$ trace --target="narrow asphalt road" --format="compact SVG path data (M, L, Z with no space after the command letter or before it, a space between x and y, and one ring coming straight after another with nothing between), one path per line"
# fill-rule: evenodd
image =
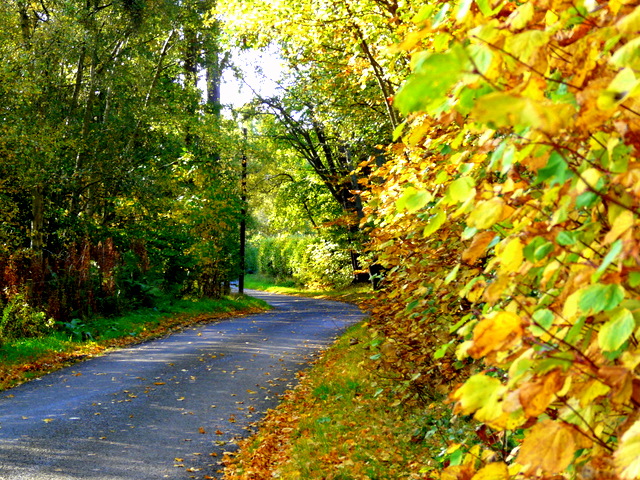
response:
M268 301L275 309L265 313L224 320L218 323L191 328L162 339L118 351L75 365L0 394L0 480L135 480L219 478L221 454L233 449L236 438L247 435L250 424L260 419L266 410L277 405L279 394L295 385L295 373L306 366L308 361L348 326L364 317L357 307L342 303L250 291L251 295Z

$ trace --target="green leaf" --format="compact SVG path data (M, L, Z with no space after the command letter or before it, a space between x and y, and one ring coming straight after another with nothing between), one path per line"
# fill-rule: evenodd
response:
M475 44L467 47L467 52L471 58L475 67L478 71L480 73L484 75L488 72L491 66L493 61L494 55L491 49L487 46L483 44Z
M595 273L592 275L591 279L593 282L597 282L603 274L608 266L612 263L621 252L622 251L623 243L621 239L617 239L612 245L611 248L603 260L602 263Z
M578 305L581 311L588 314L596 314L603 311L608 311L617 307L624 298L625 294L625 290L622 286L614 284L594 284L581 290L578 299Z
M433 355L433 358L437 360L443 358L446 354L449 349L453 344L453 341L447 343L440 346Z
M393 141L395 142L402 134L406 125L406 121L401 123L394 129L392 136Z
M566 180L572 177L573 173L569 170L567 162L558 152L554 151L550 156L546 165L543 169L538 170L538 175L535 182L536 184L544 182L548 182L549 186L553 186L557 184L564 184Z
M477 234L478 230L477 228L473 227L466 227L463 232L461 236L462 241L463 240L467 240L472 238Z
M626 342L633 332L635 328L635 321L633 316L629 310L625 308L620 308L613 313L610 320L603 325L598 334L598 342L601 349L605 351L614 351L620 348Z
M500 3L496 8L492 8L492 2L489 0L476 0L476 4L477 4L482 14L487 17L491 16L498 12L501 7Z
M576 323L570 328L563 340L569 344L573 344L576 339L582 338L581 333L582 329L586 322L586 317L580 317Z
M544 308L536 311L533 315L533 320L542 328L546 330L550 328L553 323L554 319L554 314L548 309Z
M428 237L434 233L446 222L447 216L445 212L441 210L438 210L437 213L430 218L429 223L425 228L423 232L423 237Z
M545 258L553 249L554 245L543 237L536 237L524 248L523 253L526 259L534 263Z
M429 4L421 7L419 11L412 20L415 24L421 23L428 19L432 16L435 6L431 4Z
M402 86L397 93L394 101L396 106L404 115L419 111L429 111L430 107L440 104L445 98L450 89L459 81L463 71L468 68L468 59L465 63L465 58L460 52L461 48L454 48L447 52L443 53L428 54L418 61L414 72Z
M459 22L463 21L466 17L470 9L473 2L473 0L462 0L459 4L457 8L456 15L456 20Z
M456 277L461 265L462 264L457 264L449 273L444 280L444 283L447 284L451 283Z
M599 197L595 192L587 191L579 195L576 199L576 208L582 208L591 206Z
M433 200L433 195L429 192L425 190L419 190L414 187L409 186L404 191L401 197L396 202L396 207L399 212L406 210L409 213L413 213L425 207L430 202Z
M560 231L556 237L556 241L557 241L559 245L563 246L574 245L577 240L577 236L576 232Z
M471 196L475 196L475 180L471 177L460 177L450 184L444 199L444 203L448 204L452 204L467 201Z

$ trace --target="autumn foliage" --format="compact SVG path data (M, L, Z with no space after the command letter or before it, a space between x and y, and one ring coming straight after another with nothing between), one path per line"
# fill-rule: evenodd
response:
M476 445L450 446L465 453L430 474L441 479L575 478L584 479L640 479L640 349L638 345L640 314L640 162L640 104L639 55L640 8L634 1L567 1L539 0L524 2L465 0L457 2L427 2L414 19L415 28L397 48L411 54L412 72L395 96L395 105L407 118L395 131L397 141L388 148L388 162L373 173L365 220L378 261L388 269L384 290L373 305L374 325L387 339L380 348L380 366L392 369L411 391L433 398L446 394L458 415L470 415L481 425Z

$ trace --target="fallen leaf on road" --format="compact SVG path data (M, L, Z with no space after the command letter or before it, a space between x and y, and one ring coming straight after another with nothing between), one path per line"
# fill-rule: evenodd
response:
M206 434L206 430L202 427L198 427L200 428L198 430L200 434Z
M50 418L46 418L42 420L46 423L49 423L53 421L54 420Z
M167 383L165 382L154 382L154 385L164 385Z

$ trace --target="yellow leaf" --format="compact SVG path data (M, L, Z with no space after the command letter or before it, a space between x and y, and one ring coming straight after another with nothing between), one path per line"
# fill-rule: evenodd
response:
M563 311L562 316L573 325L575 319L580 311L579 308L578 301L580 300L582 293L582 289L574 292L566 299L563 307Z
M508 242L499 256L500 258L500 274L515 272L519 269L523 261L524 256L523 255L524 246L519 238L513 238Z
M640 420L637 420L622 436L617 450L614 455L614 461L619 475L622 480L631 480L640 478Z
M460 177L451 183L448 188L443 202L449 205L465 201L471 198L475 197L476 192L474 186L475 183L473 177Z
M486 318L479 322L474 331L473 345L469 350L469 354L475 358L480 358L495 350L504 350L519 340L523 334L522 322L520 317L515 313L503 311L498 313L492 317Z
M605 384L597 379L591 379L586 385L577 392L577 396L580 402L580 406L584 408L591 404L596 398L603 396L609 393L610 387Z
M573 459L576 448L575 441L571 428L561 422L546 420L535 425L526 436L522 444L516 461L524 466L528 466L528 473L533 474L539 469L548 474L561 473L568 467Z
M489 285L484 292L483 297L487 302L492 303L498 301L501 297L506 288L513 283L510 277L505 275L497 277L495 281L490 284Z
M471 377L453 394L453 398L458 401L458 407L466 415L475 413L476 419L483 422L489 422L500 417L503 413L500 405L500 401L506 389L497 378L489 377L483 374L476 374Z
M509 475L508 468L506 464L502 462L495 462L487 465L480 469L472 478L472 480L509 480Z
M634 224L635 220L633 212L625 210L615 212L618 214L613 218L610 219L612 227L605 237L604 242L606 244L612 243L620 237L623 233L630 231Z
M588 187L595 188L599 179L602 177L602 173L598 169L594 168L589 168L581 174L576 186L574 193L577 195L584 193Z
M467 225L470 227L474 227L480 230L488 229L502 218L503 209L505 204L501 197L495 197L489 200L479 202L475 209L471 213L467 219Z
M623 34L636 35L640 27L640 7L636 7L632 12L619 20L616 24L617 29Z

